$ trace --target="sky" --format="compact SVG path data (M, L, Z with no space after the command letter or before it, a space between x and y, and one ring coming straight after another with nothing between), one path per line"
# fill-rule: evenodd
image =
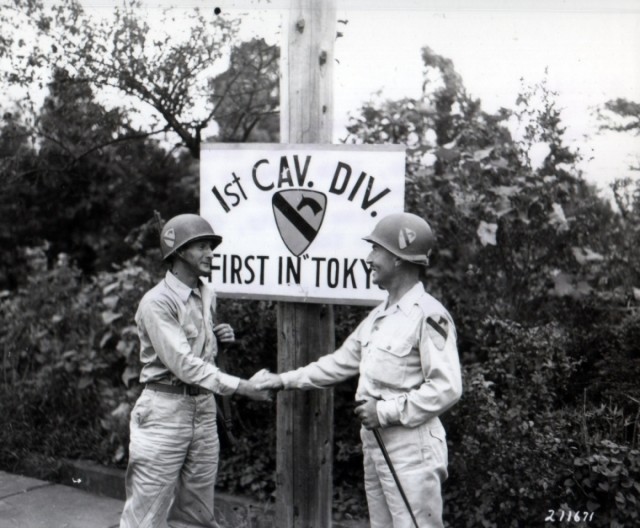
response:
M549 88L556 91L569 145L579 148L585 159L581 167L587 179L605 191L614 178L639 175L628 170L630 164L640 165L640 138L630 134L600 133L593 110L608 100L620 97L640 102L640 0L634 0L502 0L337 0L337 19L349 21L338 26L343 35L335 43L334 94L334 143L344 138L349 115L355 114L359 106L380 90L383 99L420 96L423 68L420 57L421 47L428 46L436 53L452 60L470 95L481 100L483 109L492 113L501 107L513 108L522 85L538 83L546 76ZM181 8L221 9L220 16L241 17L244 37L260 36L272 43L282 44L281 24L292 3L288 0L184 0L178 3L167 0L144 0L152 12L179 3ZM109 0L83 0L87 9L108 10L119 2Z
M385 97L420 96L422 75L420 49L427 45L436 53L452 60L470 95L480 99L485 110L493 113L502 106L513 108L522 85L540 82L546 76L549 88L557 92L568 143L582 152L585 158L582 167L587 179L605 188L615 176L630 176L629 164L640 165L640 139L629 134L599 133L594 109L608 100L619 97L640 101L640 1L636 13L607 12L564 12L473 10L445 12L427 10L363 11L348 13L349 22L336 46L336 55L340 60L336 81L336 124L341 123L358 99L363 99L379 88Z

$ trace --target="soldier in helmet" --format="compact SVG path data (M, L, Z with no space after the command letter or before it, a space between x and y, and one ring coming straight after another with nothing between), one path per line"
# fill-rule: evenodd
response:
M140 357L142 365L140 380L145 387L131 414L129 463L126 476L127 497L120 523L121 528L192 527L217 527L214 517L214 487L218 464L219 444L216 427L216 407L214 393L224 395L239 394L254 399L268 399L267 393L257 391L249 382L223 372L215 365L218 343L233 342L234 332L230 325L216 321L214 292L201 278L210 274L213 249L223 241L204 218L193 214L183 214L170 219L164 226L161 233L162 256L169 268L163 280L143 296L135 317L141 346Z
M447 478L447 448L445 432L439 416L458 401L462 392L461 375L453 320L441 303L425 291L420 278L428 264L435 238L427 222L414 214L402 213L384 217L365 240L373 245L367 260L373 283L388 292L388 298L364 319L338 350L296 370L278 374L260 370L252 379L259 389L315 389L330 386L358 374L359 381L355 397L359 404L354 411L362 423L361 436L364 457L365 481L371 528L409 528L417 524L421 528L442 527L441 483ZM382 439L411 509L410 513L375 438L374 429Z

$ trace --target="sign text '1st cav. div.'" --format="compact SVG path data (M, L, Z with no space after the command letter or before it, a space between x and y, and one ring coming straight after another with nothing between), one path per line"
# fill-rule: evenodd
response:
M309 302L373 304L385 297L372 282L366 260L371 245L361 239L370 233L379 219L388 214L403 211L405 155L402 146L344 145L223 144L204 144L201 151L200 186L200 214L212 223L215 231L223 236L223 243L217 248L212 264L212 279L219 296Z

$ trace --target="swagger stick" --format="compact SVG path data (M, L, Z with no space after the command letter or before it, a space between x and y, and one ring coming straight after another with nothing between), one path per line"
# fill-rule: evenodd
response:
M419 528L418 524L410 505L407 497L397 475L392 462L389 456L382 438L378 429L373 429L372 431L381 450L384 458L391 472L398 489L407 508L414 524L415 528Z
M418 524L406 495L398 477L378 428L374 428L372 431L379 446L385 460L390 470L397 487L413 521L415 528L419 528ZM367 400L356 400L356 405L360 405L366 403Z

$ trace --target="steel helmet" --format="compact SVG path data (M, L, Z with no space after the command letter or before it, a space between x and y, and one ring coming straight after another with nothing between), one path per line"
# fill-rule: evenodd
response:
M379 221L370 235L363 239L369 242L375 243L402 259L419 265L428 266L430 253L435 245L435 237L430 227L426 221L416 215L409 213L399 213L386 216Z
M200 216L193 214L182 214L172 218L163 226L160 238L160 242L163 260L165 260L176 251L180 248L189 243L198 240L211 240L216 248L221 242L223 237L215 234L209 222Z

